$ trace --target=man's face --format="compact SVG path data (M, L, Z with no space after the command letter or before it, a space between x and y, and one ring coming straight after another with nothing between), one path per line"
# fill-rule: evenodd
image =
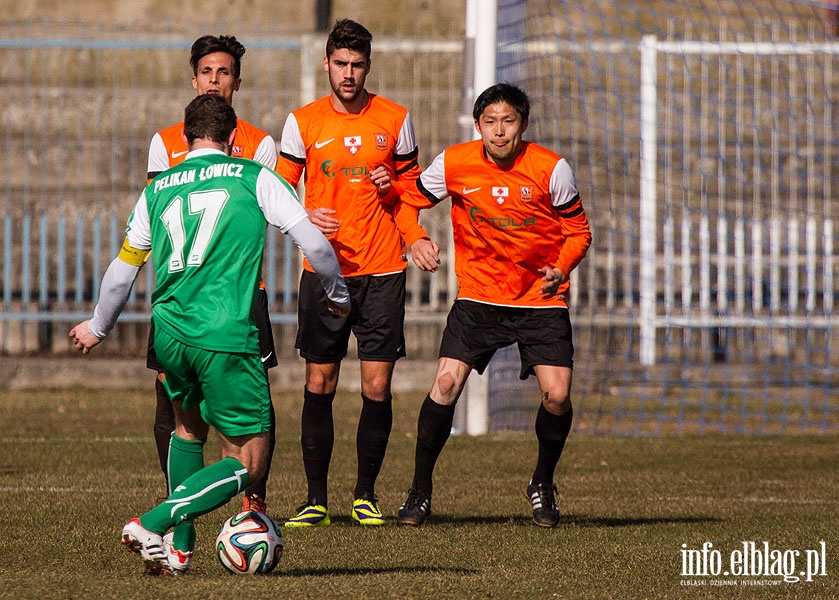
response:
M365 81L370 68L370 62L360 53L345 48L337 49L328 57L324 58L323 66L328 75L332 94L344 104L350 104L357 100L364 90Z
M487 154L498 166L506 166L513 163L520 152L522 136L527 127L527 122L522 120L520 114L511 106L505 102L488 105L475 123L476 128L481 137Z
M216 94L221 96L231 104L234 92L239 90L241 79L234 77L235 58L224 52L214 52L203 57L198 61L197 74L192 77L192 85L198 95L209 94Z

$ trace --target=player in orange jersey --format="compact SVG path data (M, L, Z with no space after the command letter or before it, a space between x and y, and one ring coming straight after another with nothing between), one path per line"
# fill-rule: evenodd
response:
M571 387L573 359L572 330L566 301L570 273L585 256L592 237L573 173L566 159L532 142L522 141L530 111L528 96L514 85L497 84L484 91L474 103L473 118L481 139L447 147L403 194L396 210L396 219L408 242L427 249L430 243L416 223L416 210L433 206L450 197L459 291L443 333L435 379L419 413L413 484L398 514L401 523L419 526L431 512L432 474L437 459L450 434L456 402L472 369L482 373L497 349L516 343L521 353L521 379L535 373L542 393L535 426L539 448L536 466L527 489L532 504L533 522L551 528L560 520L555 498L554 472L572 424Z
M413 126L407 109L365 89L365 81L370 69L371 33L361 25L351 20L338 20L328 38L323 63L332 93L290 113L283 130L277 172L296 186L305 172L305 206L312 222L329 238L339 260L352 300L351 316L343 321L329 314L325 298L309 265L304 265L299 291L297 348L307 364L301 432L302 453L308 484L307 500L285 526L294 527L329 525L327 479L334 439L332 408L342 360L346 355L351 331L357 339L361 371L362 408L357 431L358 470L351 517L362 525L380 525L385 522L373 488L385 455L392 424L391 383L395 361L405 355L403 327L405 295L406 248L391 214L401 186L419 176L418 151ZM413 260L427 269L435 268L436 246L426 238Z
M232 104L233 95L241 86L241 61L246 49L234 36L220 36L206 35L197 39L191 47L190 62L193 72L192 85L198 95L211 94L220 96ZM169 460L180 460L178 453L191 451L170 445L175 425L175 417L165 385L165 375L153 348L153 326L150 332L146 367L157 371L154 434L161 467L168 480ZM189 150L183 137L184 123L182 121L156 133L150 143L148 163L148 182L164 171L181 163L185 158ZM277 155L276 143L270 135L242 119L237 119L236 135L230 150L230 156L253 159L272 169L276 167ZM256 299L252 312L258 328L262 362L265 370L278 365L268 311L268 300L263 286ZM260 480L252 482L245 492L243 510L266 511L266 484L275 445L275 418L272 404L268 467ZM188 540L195 535L191 525L174 530L174 552L181 548L191 548L194 544Z

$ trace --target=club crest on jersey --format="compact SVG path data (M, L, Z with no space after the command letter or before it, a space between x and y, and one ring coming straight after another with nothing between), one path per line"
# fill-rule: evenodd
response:
M361 136L349 136L344 138L344 144L346 148L351 154L355 154L359 151L361 144Z
M233 145L231 148L231 156L236 157L242 157L243 155L243 147L239 145Z
M531 202L533 194L533 186L520 186L521 202Z
M375 141L375 145L376 149L382 151L387 150L388 134L386 133L376 133L374 135Z
M492 195L494 199L499 205L504 203L509 196L509 187L492 186Z

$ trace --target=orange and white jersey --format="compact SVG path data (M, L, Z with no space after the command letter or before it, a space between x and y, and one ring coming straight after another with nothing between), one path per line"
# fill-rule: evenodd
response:
M184 123L180 123L159 131L154 135L150 144L147 174L148 182L162 172L182 162L189 150L182 134ZM272 169L276 166L278 154L274 139L264 131L245 121L237 119L237 131L231 151L232 157L253 159Z
M417 178L420 172L414 128L407 109L380 96L368 92L369 101L358 115L335 111L329 95L292 112L285 123L281 139L277 173L296 187L305 171L305 205L307 209L324 208L337 210L332 216L340 221L337 232L329 237L345 276L378 275L403 271L407 266L405 245L394 223L393 204L404 185ZM380 164L390 169L393 186L392 192L382 199L368 174Z
M578 193L575 177L566 159L534 143L522 142L522 150L512 166L502 168L486 157L481 139L447 147L402 195L396 211L396 218L409 244L423 236L414 225L417 210L430 207L450 196L452 204L451 211L455 249L455 266L459 287L458 298L497 305L521 307L567 307L568 280L560 285L557 295L546 299L539 291L544 282L538 269L548 266L559 268L567 277L584 257L591 242L590 227Z

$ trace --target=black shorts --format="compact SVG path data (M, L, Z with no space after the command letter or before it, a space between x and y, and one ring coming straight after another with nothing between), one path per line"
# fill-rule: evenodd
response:
M295 346L303 358L314 363L327 364L340 362L346 356L351 331L357 339L359 360L393 362L405 356L404 327L406 283L405 272L378 276L366 275L345 278L351 301L351 314L346 318L337 317L328 312L326 296L318 277L313 273L304 269L300 281L298 305L298 330Z
M253 308L253 315L258 331L259 345L263 368L267 369L277 366L278 362L275 350L273 335L268 309L268 300L266 291L261 288L258 293ZM157 358L154 348L154 326L152 320L149 333L147 355L147 368L160 372L165 371Z
M497 349L517 343L521 358L520 380L534 373L534 365L559 366L573 368L573 356L574 352L569 311L564 308L528 308L499 306L458 299L454 304L448 316L440 347L439 356L458 360L470 365L479 373L483 373Z

